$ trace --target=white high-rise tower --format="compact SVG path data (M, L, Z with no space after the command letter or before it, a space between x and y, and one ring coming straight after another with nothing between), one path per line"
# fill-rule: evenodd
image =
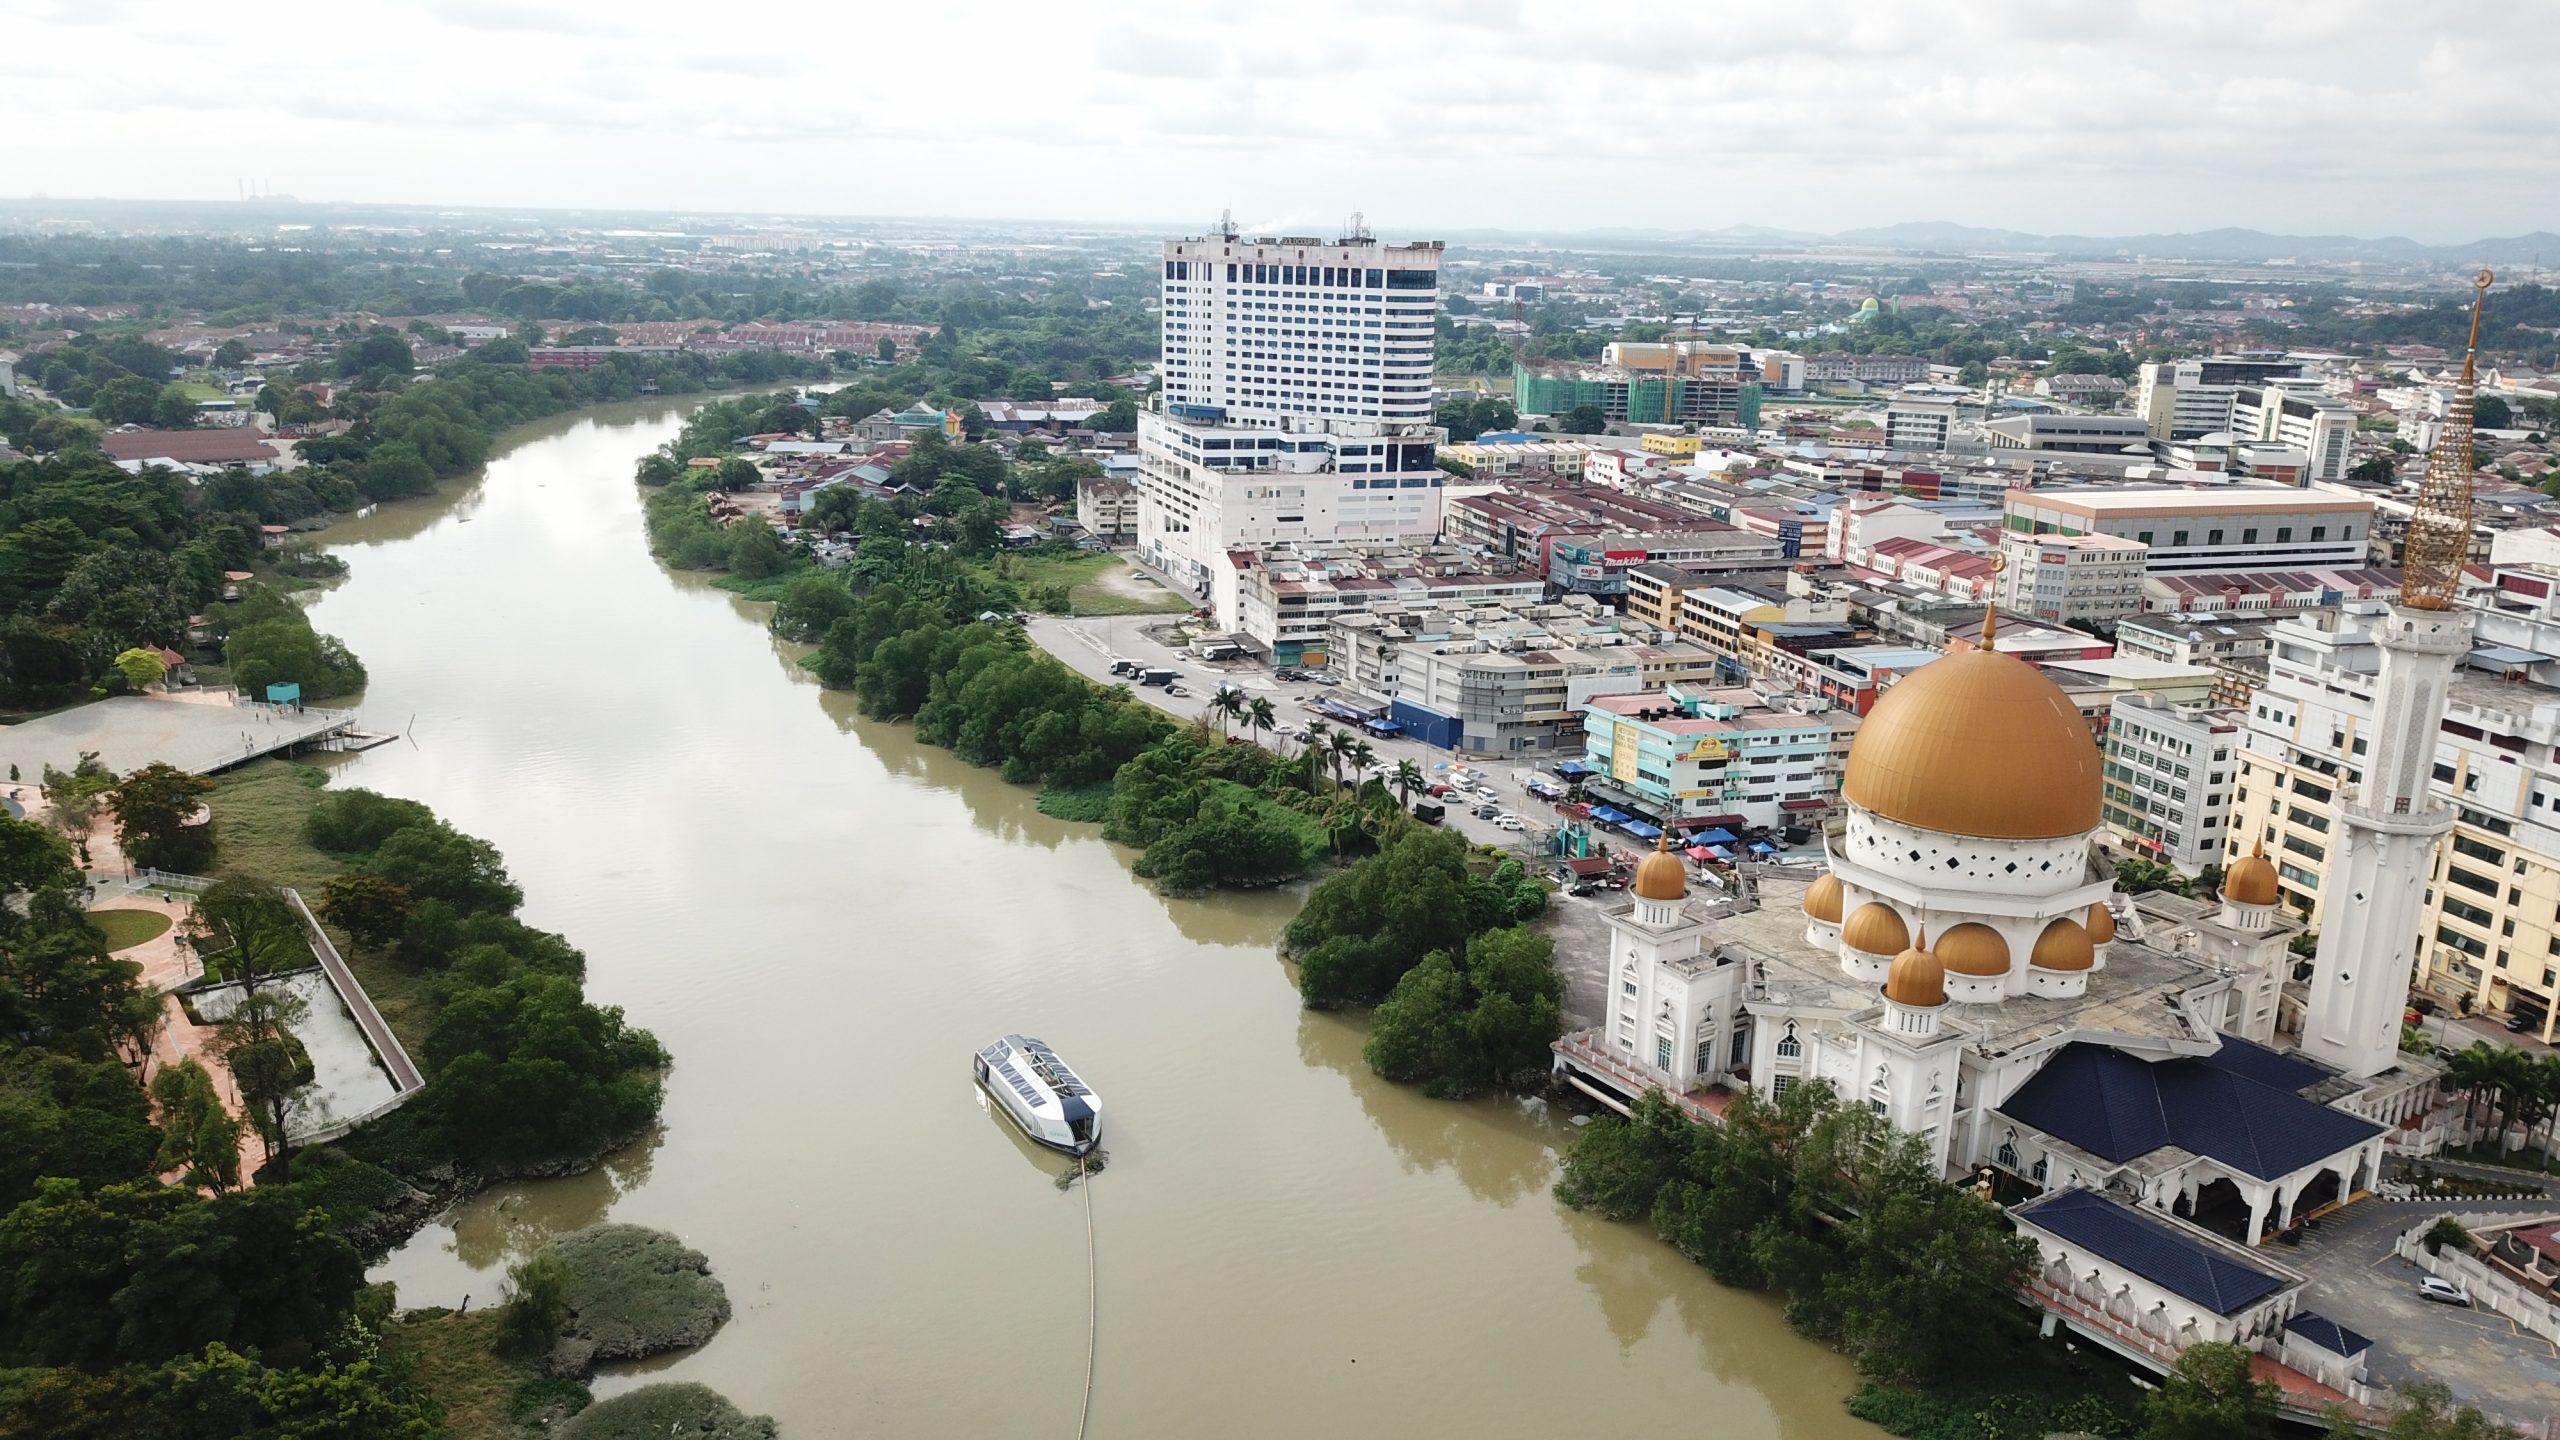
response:
M2375 688L2375 720L2361 784L2336 809L2339 837L2325 881L2330 899L2315 962L2302 1049L2353 1078L2368 1078L2396 1064L2400 1026L2424 937L2425 892L2435 848L2453 826L2454 814L2431 794L2435 755L2453 672L2469 653L2474 615L2455 600L2471 537L2473 387L2480 310L2492 273L2483 269L2476 278L2471 346L2409 524L2402 599L2374 629L2382 657Z
M1441 242L1386 246L1368 235L1355 218L1346 235L1330 242L1308 237L1244 238L1223 220L1217 233L1165 242L1162 253L1162 405L1140 415L1139 546L1141 557L1198 586L1214 585L1226 553L1292 542L1430 539L1438 533L1444 474L1437 466L1438 431L1431 423L1431 381Z

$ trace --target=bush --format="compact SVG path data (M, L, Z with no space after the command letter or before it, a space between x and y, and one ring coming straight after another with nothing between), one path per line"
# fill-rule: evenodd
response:
M2445 1216L2437 1220L2424 1235L2423 1242L2430 1254L2440 1254L2445 1246L2451 1246L2459 1253L2469 1253L2472 1243L2472 1234L2453 1216Z
M566 1337L554 1359L555 1372L582 1373L595 1362L638 1358L706 1342L732 1312L724 1286L709 1273L708 1259L670 1234L634 1225L605 1223L574 1232L555 1241L545 1255L562 1269Z
M1047 786L1040 793L1037 804L1041 813L1072 822L1099 824L1107 820L1112 812L1114 788L1110 781L1070 788Z
M343 1234L366 1224L406 1189L402 1181L386 1169L330 1146L297 1151L290 1162L293 1187L312 1208L326 1212L331 1228Z
M660 1440L676 1434L691 1440L775 1440L778 1428L769 1417L745 1415L718 1393L698 1383L661 1381L591 1405L558 1428L560 1440Z
M501 1320L497 1345L502 1354L529 1355L545 1352L556 1342L570 1315L570 1272L556 1251L546 1250L513 1265L509 1272L508 1298Z

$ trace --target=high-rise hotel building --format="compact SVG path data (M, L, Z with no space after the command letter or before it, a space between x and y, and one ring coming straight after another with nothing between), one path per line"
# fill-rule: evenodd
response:
M1439 531L1443 482L1430 403L1441 242L1387 246L1360 232L1329 242L1306 237L1244 238L1223 226L1220 232L1163 244L1161 403L1139 417L1138 542L1142 558L1210 594L1233 588L1226 554L1288 543L1429 540Z

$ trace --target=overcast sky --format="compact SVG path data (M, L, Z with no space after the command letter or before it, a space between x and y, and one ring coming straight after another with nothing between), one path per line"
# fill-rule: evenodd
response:
M0 0L0 193L228 200L242 177L307 200L1057 218L1202 226L1230 205L1246 227L1328 229L1356 208L1391 236L1489 226L1546 234L1609 226L1834 228L1934 219L2046 232L2115 233L2236 226L2454 241L2560 226L2560 151L2551 122L2549 64L2560 21L2555 0L2069 0L1784 4L1735 0L1289 0L1285 3L1002 3L998 0L353 0Z

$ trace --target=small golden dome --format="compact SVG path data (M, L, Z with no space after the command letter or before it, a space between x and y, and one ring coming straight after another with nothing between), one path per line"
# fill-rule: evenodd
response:
M1842 943L1849 949L1872 955L1893 955L1909 944L1909 930L1897 912L1883 902L1868 902L1848 917L1842 932Z
M2113 941L2117 934L2117 925L2109 907L2102 901L2093 903L2088 909L2085 925L2093 945L2103 945Z
M2263 841L2253 843L2251 854L2234 863L2226 874L2222 891L2225 898L2236 903L2252 905L2274 905L2280 898L2277 870L2263 853Z
M1896 955L1889 968L1883 991L1887 999L1902 1005L1922 1008L1938 1006L1945 1002L1944 968L1939 958L1928 947L1924 930L1919 940Z
M2054 682L2024 662L1990 649L1976 649L1939 658L1910 672L1879 699L1851 743L1843 794L1848 801L1880 817L1936 832L1994 839L2048 839L2088 832L2100 823L2101 760L2087 722Z
M2031 966L2049 971L2074 972L2089 970L2094 962L2094 947L2088 931L2077 921L2065 917L2053 920L2038 937L2030 957Z
M1667 833L1658 840L1657 849L1643 858L1635 870L1634 893L1638 898L1655 901L1681 901L1687 897L1685 864L1669 852Z
M1951 927L1939 937L1933 948L1944 969L1952 973L1976 977L1992 977L2006 974L2011 966L2007 942L1994 930L1983 924L1968 922Z
M1813 920L1836 924L1841 920L1844 904L1844 890L1842 882L1835 874L1825 873L1814 881L1802 897L1801 908L1804 914Z

